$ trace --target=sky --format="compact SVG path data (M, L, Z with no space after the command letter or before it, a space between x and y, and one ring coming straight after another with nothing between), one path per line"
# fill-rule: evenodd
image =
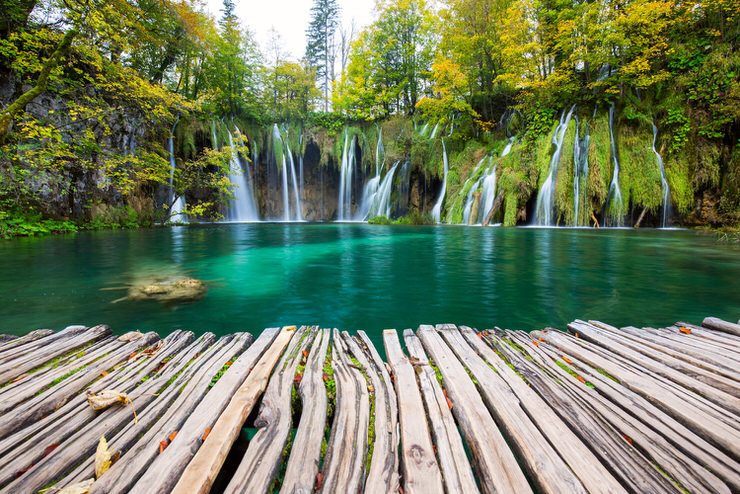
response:
M305 31L310 19L310 9L314 0L235 0L236 6L236 12L243 24L249 28L254 34L263 51L267 45L270 30L274 27L281 37L286 51L292 59L297 60L303 56L305 49ZM341 24L349 27L353 20L355 24L355 33L372 22L375 0L337 0L341 10ZM206 0L207 9L217 18L221 16L222 0Z

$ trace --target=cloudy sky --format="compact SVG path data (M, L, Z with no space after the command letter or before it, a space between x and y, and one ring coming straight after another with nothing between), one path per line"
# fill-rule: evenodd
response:
M236 12L243 24L251 29L263 50L267 44L270 30L274 28L281 36L285 49L294 60L301 57L305 50L305 31L309 21L310 9L314 0L236 0ZM341 23L348 27L354 19L356 31L372 22L375 0L338 0L341 10ZM217 18L221 16L222 0L206 0L206 5L209 11Z

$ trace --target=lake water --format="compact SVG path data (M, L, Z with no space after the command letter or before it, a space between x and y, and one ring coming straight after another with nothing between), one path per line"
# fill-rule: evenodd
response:
M740 246L716 241L712 236L684 231L375 226L359 224L222 224L126 231L80 233L76 235L0 242L0 332L20 334L38 328L60 329L71 324L108 324L117 332L135 329L159 331L160 335L179 328L200 332L258 331L271 326L313 324L350 330L363 329L380 342L380 330L448 322L485 329L495 326L528 330L551 326L562 328L575 318L593 318L616 325L665 326L682 319L696 323L710 315L736 321L740 315ZM159 274L194 276L208 282L208 292L201 301L169 306L149 301L113 301L127 292L105 290Z

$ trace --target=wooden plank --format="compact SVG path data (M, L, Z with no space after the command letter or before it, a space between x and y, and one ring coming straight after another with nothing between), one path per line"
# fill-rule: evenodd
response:
M192 493L207 494L213 483L251 410L267 385L270 374L297 329L292 326L283 328L249 374L244 382L238 389L214 425L211 431L177 482L172 492L176 494L188 494Z
M94 363L103 357L122 348L127 344L114 337L104 339L82 352L82 355L76 354L58 365L32 374L32 378L19 381L4 388L0 394L0 414L4 414L28 400L40 394L54 382L65 377L69 374Z
M526 407L502 377L504 372L501 360L473 334L473 346L454 325L439 325L437 329L459 360L477 381L481 396L502 431L517 451L530 477L538 486L541 492L554 494L564 492L585 494L587 489L571 468L577 467L581 477L589 481L589 491L596 493L623 493L623 489L569 430L554 413L547 414L548 406L541 399L527 396L532 401L538 402L533 407ZM571 448L575 454L569 456L570 463L566 463L550 443L543 430L555 432L549 436L551 441L557 435L557 442L562 444L561 453ZM488 363L474 350L484 353ZM594 482L600 475L604 477Z
M384 347L393 376L399 411L401 450L401 464L404 492L413 493L428 493L443 492L443 480L435 455L430 431L427 423L423 400L416 379L416 374L409 360L403 352L396 330L384 330L383 335Z
M621 485L599 461L591 451L551 407L546 400L542 398L493 351L488 345L484 344L480 336L467 327L460 328L462 335L471 347L490 365L496 370L496 375L510 388L526 415L530 417L534 424L532 429L539 430L590 493L605 492L625 492ZM513 416L511 426L516 427L516 416Z
M268 492L279 470L282 456L292 425L291 394L298 366L303 358L303 352L315 337L316 329L301 328L297 331L280 360L267 386L258 415L254 423L257 430L236 470L224 491L227 494L233 494L247 492Z
M671 442L674 447L682 451L712 472L730 485L735 486L740 482L740 464L710 442L706 440L696 427L686 426L667 412L666 407L635 391L622 383L618 383L603 375L604 368L587 365L571 352L568 357L568 364L574 367L577 372L597 386L599 392L620 407L639 419L648 427L653 429ZM556 360L562 355L562 348L553 348L541 343L539 348ZM547 335L539 332L534 337ZM609 369L605 371L614 376Z
M740 336L740 324L731 323L714 317L706 317L702 322L702 326L709 329L726 333L736 336Z
M740 383L740 374L737 370L738 363L726 358L720 354L711 353L709 348L702 349L684 342L674 340L665 336L650 328L640 329L632 327L623 327L620 331L624 335L649 347L668 354L676 358L681 359L691 364Z
M706 371L697 368L684 365L679 360L667 355L658 355L652 350L644 349L637 351L631 347L625 342L619 341L611 334L592 324L578 320L568 325L569 330L579 333L580 338L596 344L615 355L619 355L644 368L688 389L736 414L740 413L740 400L720 390L697 379L696 375L707 375ZM668 365L667 362L681 368L680 372Z
M188 411L194 409L208 391L212 380L227 363L243 352L253 339L249 333L238 333L222 338L223 344L217 343L194 357L180 375L176 376L174 381L165 383L166 387L158 392L155 398L138 416L138 421L125 424L121 430L113 436L106 431L110 451L121 456L126 463L129 459L128 452L142 435L152 430L160 430L160 436L152 442L159 446L164 439L166 445L169 435L178 431L179 425L187 416ZM77 467L57 485L66 486L95 476L94 457L90 456L87 460ZM161 432L164 426L167 432Z
M96 417L97 413L90 408L84 394L79 394L59 409L40 420L34 422L0 441L0 487L15 477L17 472L36 462L47 451L56 447L70 435ZM125 362L90 386L90 391L98 391L102 389L113 389L128 393L130 389L127 381L139 382L155 368L161 366L164 359L170 358L177 351L192 340L192 333L175 332L164 340L167 344L162 346L156 345L149 347L154 350L150 359L139 359ZM17 458L28 455L25 463Z
M323 368L331 338L329 329L322 329L314 340L299 387L299 392L302 404L302 413L289 458L285 475L280 492L287 494L308 494L313 492L320 461L321 448L326 422L328 401L323 378Z
M447 493L475 493L479 492L470 463L465 452L463 441L456 425L446 397L419 339L414 334L412 330L408 329L404 331L404 339L411 359L416 370L419 385L427 413L429 425L436 449L445 486Z
M49 453L6 487L8 492L35 492L54 480L64 477L75 465L94 455L97 444L101 436L112 437L129 424L133 424L135 420L132 407L126 406L114 406L97 413L94 418L82 426L63 443ZM158 392L166 385L178 387L182 385L184 372L191 365L192 359L178 359L177 365L171 366L166 373L149 380L131 393L130 398L134 408L144 415L150 405L159 398ZM230 335L226 340L234 340ZM147 427L145 421L141 428Z
M519 371L523 373L536 391L554 405L554 409L593 450L610 468L624 485L632 492L675 492L675 486L651 464L656 465L680 482L683 487L695 492L707 491L729 493L729 489L721 480L673 446L665 439L624 410L604 398L597 390L580 381L573 375L565 371L528 339L519 343L526 349L527 357L501 347Z
M66 338L43 346L39 349L28 354L5 362L0 367L0 384L10 381L33 369L42 365L50 360L88 344L111 334L111 329L107 326L99 325L88 329L70 338ZM47 339L46 338L37 341L40 343ZM57 334L46 337L53 338Z
M375 442L373 448L373 455L364 488L366 492L398 492L400 485L399 475L398 426L398 407L394 388L388 371L377 350L366 333L360 330L357 334L362 352L355 354L362 364L367 370L374 387L375 403ZM364 351L366 358L362 357Z
M700 339L714 351L719 353L728 358L740 362L740 358L737 354L740 344L740 338L729 334L710 330L706 328L689 324L684 322L679 322L676 325L659 329L662 334L669 333L667 336L674 340L681 339L693 343L695 339ZM686 329L690 330L690 334L685 334Z
M362 349L356 340L346 332L342 332L343 341L350 352L362 367L368 384L366 386L369 396L369 400L374 402L374 416L369 417L373 424L374 436L371 444L368 431L368 452L372 451L372 456L368 453L369 467L367 471L364 488L365 492L398 492L399 486L397 453L395 431L397 424L395 416L391 419L388 394L395 396L392 387L389 394L385 386L385 382L381 379L369 353L365 353L364 341Z
M532 491L523 473L476 388L463 367L432 326L419 326L417 334L429 356L433 359L444 380L444 385L453 406L452 410L458 425L473 456L481 490L486 493L505 492L527 493Z
M604 323L596 321L590 321L586 324L578 324L578 329L586 340L598 339L600 346L611 345L622 350L618 351L608 348L628 358L632 358L630 354L621 353L625 351L633 351L648 358L638 361L642 365L665 377L699 393L717 403L737 412L740 408L740 400L737 396L738 383L664 352L659 351L646 345L641 341L635 339L628 334ZM577 327L575 322L572 327ZM738 408L733 410L733 405Z
M245 334L243 343L235 348L226 346L226 354L220 346L227 340L221 339L219 343L196 353L194 357L201 354L216 354L215 361L208 367L203 366L194 377L189 380L187 385L177 398L173 405L168 408L155 424L139 437L134 437L137 429L123 430L124 436L119 435L110 441L111 451L122 451L124 460L116 462L105 474L92 485L91 492L111 494L128 492L131 487L160 454L160 445L162 441L168 441L171 434L177 432L179 436L182 425L193 412L212 391L210 384L213 370L220 370L224 358L229 359L233 358L235 349L237 351L253 339L251 335ZM132 439L137 439L135 443L130 443ZM215 338L211 338L210 345Z
M51 329L38 329L19 337L10 334L10 339L4 340L0 345L0 359L14 353L22 351L23 346L41 338L48 336L54 333Z
M76 336L89 329L84 326L75 325L69 326L58 332L51 331L39 338L34 337L25 341L23 346L7 348L0 356L0 370L4 370L8 362L25 357L46 347L50 347L58 343Z
M367 382L360 368L351 361L346 347L338 331L333 329L332 364L336 385L336 401L334 418L327 450L323 465L323 483L319 491L324 493L343 492L358 492L364 483L365 462L367 450L369 419L369 394L367 388Z
M156 333L148 333L141 338L132 342L112 353L39 395L25 402L23 406L17 408L11 413L5 415L4 419L0 424L0 438L4 438L21 428L48 415L63 406L67 401L75 396L88 385L100 377L101 372L106 371L125 360L133 352L142 347L150 344L159 338Z
M154 460L144 465L145 470L137 481L126 492L148 494L171 492L181 475L212 429L221 414L225 410L238 388L243 385L248 376L264 353L271 345L280 331L279 328L267 328L253 343L232 365L227 373L221 378L184 422L177 435L164 452L154 455ZM158 444L143 445L146 450L159 452Z

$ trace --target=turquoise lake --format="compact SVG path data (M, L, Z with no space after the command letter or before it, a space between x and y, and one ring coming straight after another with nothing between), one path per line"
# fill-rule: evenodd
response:
M576 318L598 319L614 325L666 326L680 320L697 323L709 315L735 321L740 317L740 245L718 242L713 236L687 231L375 226L361 224L216 224L126 231L86 232L70 236L12 240L0 243L0 332L20 334L39 328L59 329L71 324L109 324L116 333L134 329L158 331L161 335L178 328L221 334L238 331L258 332L264 327L309 324L351 330L364 329L379 342L380 330L448 322L480 328L501 327L530 330L550 326L561 328ZM189 276L208 281L208 292L202 300L168 306L152 301L113 301L126 295L126 291L107 291L157 275Z

